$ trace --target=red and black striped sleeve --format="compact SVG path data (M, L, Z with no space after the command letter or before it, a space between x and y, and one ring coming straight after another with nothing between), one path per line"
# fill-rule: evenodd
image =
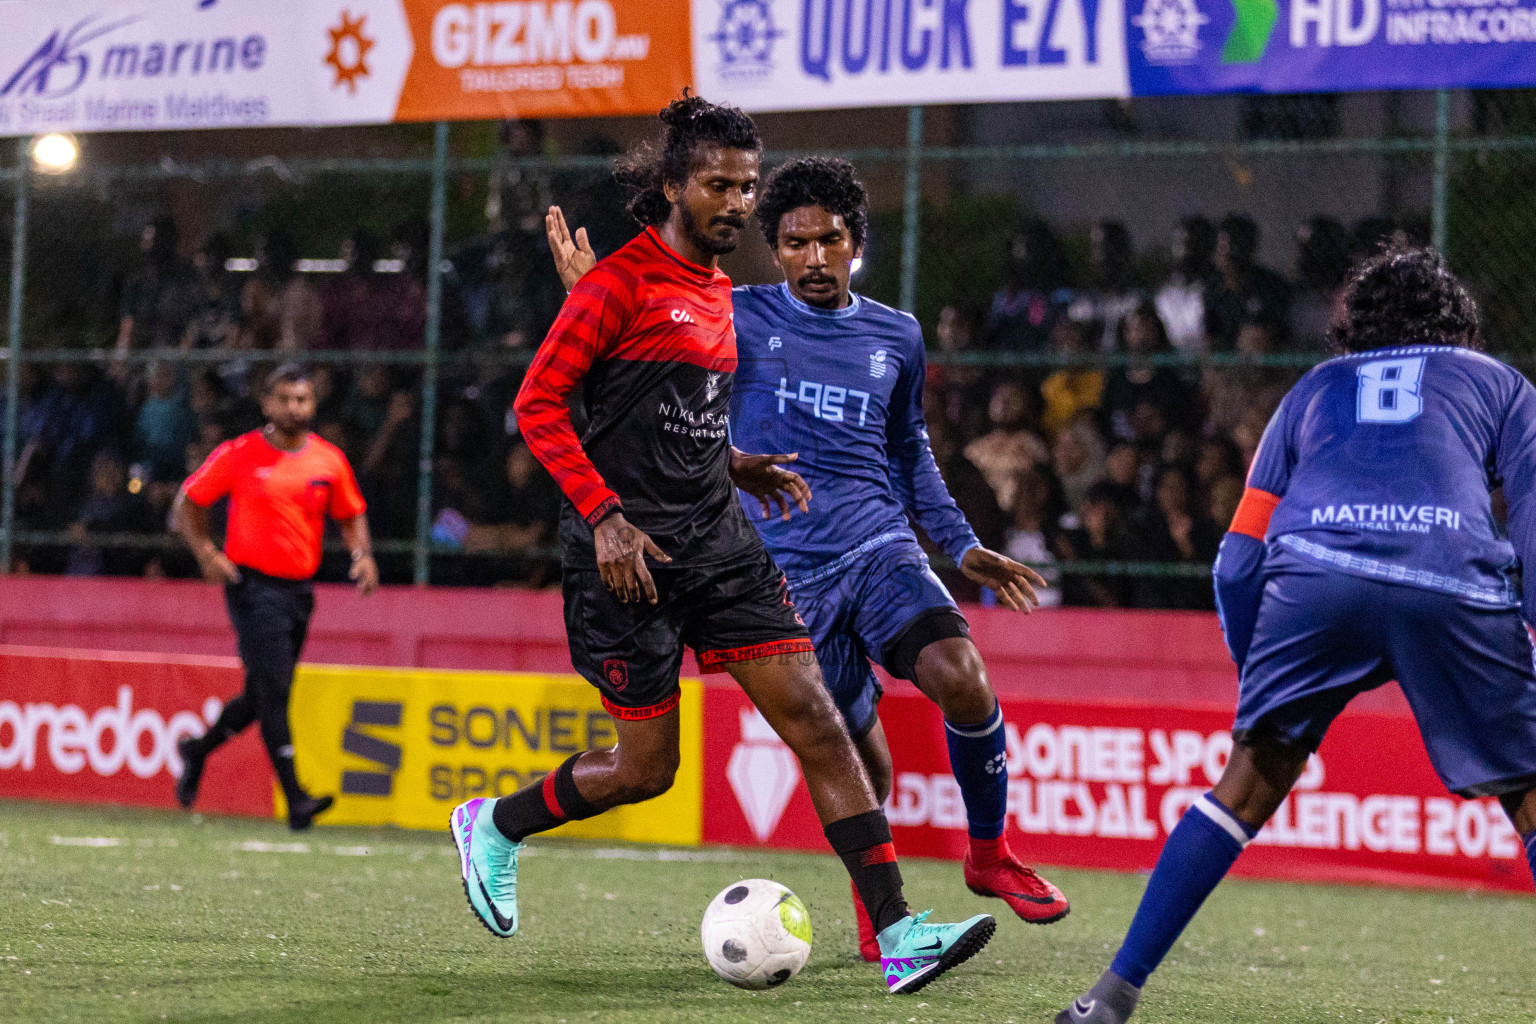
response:
M550 331L531 364L514 404L519 428L532 453L550 473L577 510L593 526L622 505L618 496L609 488L583 448L573 427L568 399L595 361L612 351L626 325L634 291L631 277L603 263L584 276L571 291Z

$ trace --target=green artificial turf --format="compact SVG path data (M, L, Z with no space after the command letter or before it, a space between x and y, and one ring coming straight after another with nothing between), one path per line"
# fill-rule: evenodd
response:
M904 860L908 896L917 910L936 905L939 920L988 910L1000 916L998 935L981 955L914 997L888 997L877 970L856 957L846 877L833 857L732 850L685 850L534 840L520 878L523 933L508 941L494 940L471 916L461 890L456 856L446 834L326 827L297 838L275 823L152 812L0 803L0 1021L366 1021L647 1022L694 1021L1046 1022L1105 967L1123 932L1145 881L1132 875L1049 870L1075 903L1070 918L1047 928L1026 926L964 890L958 863ZM1253 883L1237 881L1218 890L1147 990L1137 1021L1226 1022L1536 1022L1536 898ZM713 977L698 946L698 916L715 893L736 879L771 876L795 890L810 908L815 931L814 953L800 977L769 993L740 992Z

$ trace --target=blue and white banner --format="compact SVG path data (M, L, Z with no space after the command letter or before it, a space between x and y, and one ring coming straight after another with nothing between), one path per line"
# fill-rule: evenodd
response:
M1536 0L1128 0L1128 47L1131 85L1134 95L1195 94L1241 91L1293 92L1530 86L1536 83Z
M759 111L918 104L1113 97L1129 96L1123 0L693 0L694 79L699 94Z
M653 111L691 83L699 94L757 111L1125 97L1135 95L1536 86L1536 0L687 0L127 0L0 0L0 136L45 132L354 124L465 118L629 115Z
M0 136L57 131L109 131L387 122L393 119L414 46L400 0L264 0L260 3L219 0L6 0L0 8Z

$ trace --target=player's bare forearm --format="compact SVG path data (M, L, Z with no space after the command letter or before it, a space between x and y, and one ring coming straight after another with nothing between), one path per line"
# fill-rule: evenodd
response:
M798 458L798 453L761 455L748 455L731 446L730 476L734 485L759 500L765 519L774 515L774 505L783 519L787 521L791 514L791 506L797 506L802 513L808 513L812 493L810 487L800 475L783 467Z
M968 578L994 591L1002 604L1009 609L1027 614L1039 604L1037 589L1044 589L1048 584L1036 571L999 553L977 545L966 551L959 566Z
M366 597L377 589L379 582L379 572L372 553L371 534L365 515L360 514L352 518L339 521L338 525L344 541L351 555L350 579L357 583L360 592Z

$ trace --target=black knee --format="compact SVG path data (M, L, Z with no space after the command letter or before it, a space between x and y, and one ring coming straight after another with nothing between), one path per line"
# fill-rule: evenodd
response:
M1517 793L1507 794L1500 797L1501 803L1517 831L1523 838L1536 832L1536 789L1529 789Z
M794 717L785 724L782 740L802 759L820 752L846 749L850 741L846 726L835 704L823 691L820 699L807 701L797 707Z
M667 755L660 755L647 759L643 764L628 764L621 762L617 775L616 795L618 804L637 803L656 798L667 792L673 784L680 762L680 752L674 751Z
M983 722L993 714L997 701L987 677L985 666L974 644L966 638L950 638L929 644L920 653L916 662L916 683L922 692L935 702L948 720L957 724L969 724Z
M1276 811L1303 771L1312 750L1307 746L1284 741L1270 734L1238 736L1222 778L1214 789L1215 797L1240 820L1256 828L1262 827Z

